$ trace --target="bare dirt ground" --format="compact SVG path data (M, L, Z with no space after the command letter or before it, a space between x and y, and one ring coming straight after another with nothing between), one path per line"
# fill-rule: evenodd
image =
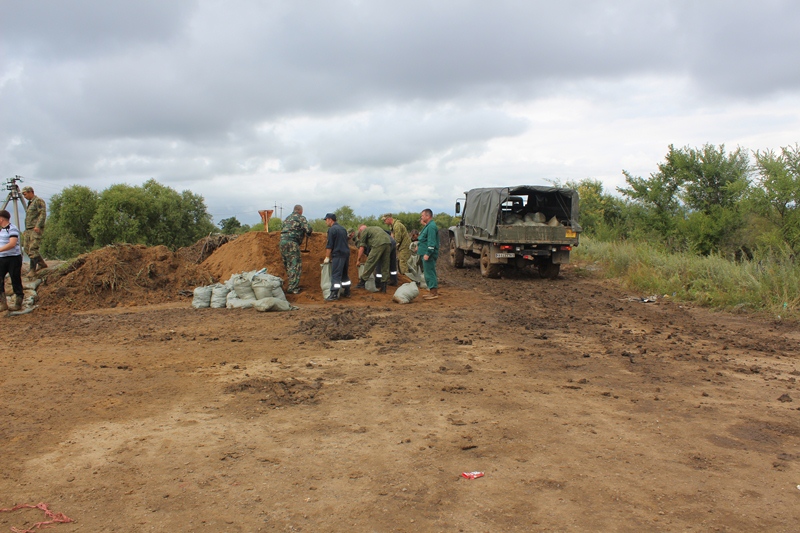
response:
M566 267L554 282L533 275L499 280L482 280L475 264L453 270L440 258L441 299L397 306L388 295L370 294L328 305L305 293L297 311L282 313L191 308L185 296L163 304L63 310L43 296L41 311L3 320L0 386L0 508L39 501L75 520L54 527L53 532L224 531L465 531L797 531L800 523L800 396L797 390L799 334L796 325L684 306L662 298L652 304L578 267ZM39 509L0 513L0 531L28 527L44 518ZM483 478L467 480L460 473L485 471Z

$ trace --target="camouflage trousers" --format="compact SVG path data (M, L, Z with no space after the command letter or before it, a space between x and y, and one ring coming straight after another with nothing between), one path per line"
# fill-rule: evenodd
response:
M42 233L37 233L32 229L24 231L22 235L22 247L30 259L37 259L42 257L39 251L42 239Z
M373 272L375 272L376 283L389 282L390 267L391 245L390 243L376 245L372 247L369 254L362 274L361 281L366 281Z
M302 264L300 246L298 243L290 241L280 241L280 250L288 282L287 291L295 290L299 287L302 268Z
M397 253L397 264L400 274L404 275L408 272L408 267L407 263L411 256L411 251L408 247L405 250L398 248Z

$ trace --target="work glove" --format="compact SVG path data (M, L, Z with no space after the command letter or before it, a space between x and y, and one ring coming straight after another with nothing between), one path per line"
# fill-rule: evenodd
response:
M329 257L325 257L323 263L323 264L327 264L330 263L330 259Z

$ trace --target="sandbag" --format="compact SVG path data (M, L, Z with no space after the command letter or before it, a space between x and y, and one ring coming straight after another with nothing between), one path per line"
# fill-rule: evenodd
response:
M253 306L256 310L261 312L282 311L288 311L294 309L288 301L273 297L270 297L262 299L256 301Z
M414 300L419 294L419 288L415 282L410 282L404 284L397 288L393 296L392 300L397 303L402 304L407 304Z
M540 212L534 213L527 213L525 216L525 222L537 224L545 224L546 218L544 214Z
M273 289L273 296L276 298L286 301L288 301L282 288L283 287L278 287Z
M415 254L408 259L406 276L416 282L422 289L427 289L427 285L424 278L422 263L422 257Z
M256 296L252 288L252 281L245 275L249 273L235 275L231 278L232 286L238 298L244 300L257 300Z
M194 288L193 294L192 307L197 309L202 308L209 308L211 303L212 292L213 290L212 286L203 286Z
M24 289L28 289L37 290L39 285L41 284L43 280L38 278L36 279L23 281L23 287Z
M250 285L253 289L253 292L256 296L256 300L261 300L265 298L273 298L277 296L276 289L279 289L283 293L281 286L283 284L283 280L277 276L274 276L270 274L258 274L253 276L253 280Z
M331 289L331 263L321 263L321 270L320 285L323 294L323 298L327 299L330 295Z
M366 281L365 284L366 290L373 292L378 292L378 290L373 272ZM359 281L362 277L362 275L365 268L365 263L358 266Z
M231 291L230 287L221 283L217 283L210 286L212 290L210 302L210 307L215 309L226 308L227 300L228 296Z
M226 306L229 309L245 309L252 308L257 300L253 299L240 299L235 291L230 291L228 295Z

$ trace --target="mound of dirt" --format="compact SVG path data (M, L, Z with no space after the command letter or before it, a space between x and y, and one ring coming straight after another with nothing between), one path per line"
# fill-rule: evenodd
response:
M194 288L229 279L233 274L266 268L268 273L287 279L279 248L280 233L250 232L240 236L211 236L200 240L196 244L173 253L163 246L150 247L126 244L109 246L81 256L71 263L47 270L46 281L38 290L40 311L48 312L77 311L101 308L158 304L190 298ZM323 297L320 285L321 267L325 256L327 237L326 233L313 233L307 243L308 253L302 253L301 295L287 295L292 303L322 302ZM344 301L368 303L392 300L393 287L385 295L354 289L352 298ZM351 246L349 273L353 286L358 283L357 249ZM400 283L408 282L407 278L400 276ZM201 264L195 264L205 257Z
M40 309L46 311L82 310L122 306L148 305L186 299L191 296L191 291L197 286L211 284L214 280L208 270L201 266L187 262L164 246L148 247L141 245L122 244L109 246L78 257L75 261L49 274L46 283L39 287Z
M210 256L221 246L226 243L236 239L239 235L210 235L201 239L191 246L178 249L175 253L186 261L191 263L200 264Z

